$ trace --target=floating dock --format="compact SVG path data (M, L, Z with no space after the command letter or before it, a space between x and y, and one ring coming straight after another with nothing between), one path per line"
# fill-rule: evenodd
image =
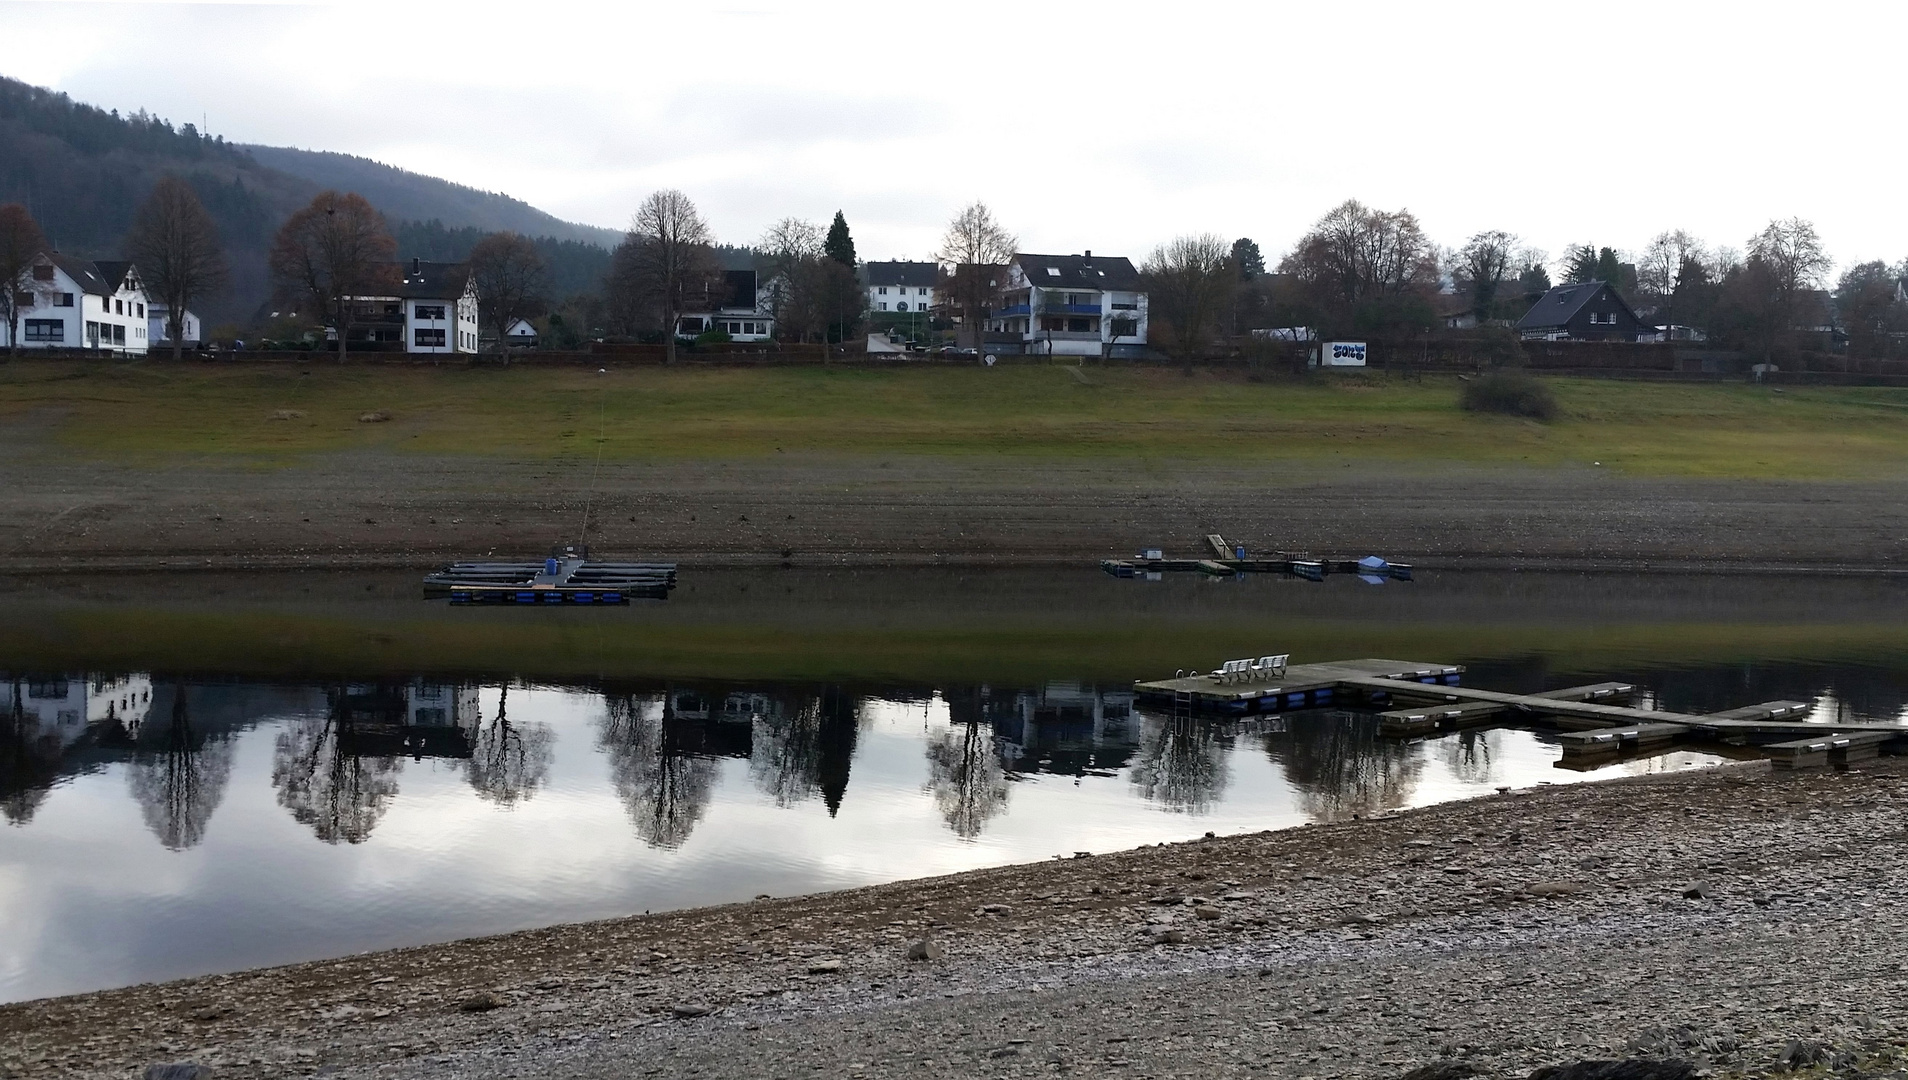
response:
M1286 666L1282 656L1255 661L1232 661L1213 673L1179 673L1169 679L1136 682L1133 689L1140 700L1170 707L1175 714L1231 718L1309 707L1380 707L1381 734L1403 740L1471 727L1540 725L1552 730L1565 755L1561 768L1593 767L1615 757L1660 752L1676 745L1693 742L1747 749L1781 768L1844 765L1890 751L1908 752L1908 725L1881 723L1823 723L1806 721L1813 704L1782 699L1708 714L1668 712L1631 705L1638 691L1629 683L1605 682L1532 694L1505 693L1460 685L1463 667L1376 658Z
M1359 558L1315 557L1307 553L1280 552L1267 557L1248 557L1245 547L1230 544L1221 534L1208 534L1205 539L1213 555L1201 558L1167 558L1158 550L1148 550L1129 558L1110 558L1099 561L1101 569L1115 577L1156 579L1166 572L1196 572L1216 576L1236 576L1251 573L1274 573L1321 581L1332 574L1357 575L1369 581L1412 580L1412 567L1373 556Z
M670 563L591 561L586 553L571 549L540 562L458 562L425 577L423 584L427 597L447 596L451 604L581 605L626 604L633 598L665 599L676 583L676 564Z

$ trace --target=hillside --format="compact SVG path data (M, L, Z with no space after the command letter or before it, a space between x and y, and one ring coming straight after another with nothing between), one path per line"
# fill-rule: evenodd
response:
M347 154L280 147L249 145L240 147L262 165L321 187L356 191L393 220L438 221L451 228L467 227L485 231L511 230L528 236L577 241L611 249L622 237L621 231L567 222L510 196L479 190Z
M327 185L360 192L388 217L394 234L403 239L411 222L436 222L441 229L466 230L472 243L477 232L506 228L551 240L543 245L555 277L576 291L593 286L619 233L565 222L522 202L344 155L237 145L141 112L125 115L74 101L66 95L0 76L0 201L25 203L59 251L87 258L114 258L141 202L158 178L171 171L187 179L217 222L233 272L230 288L198 307L210 325L250 321L271 298L265 258L273 236L282 221Z

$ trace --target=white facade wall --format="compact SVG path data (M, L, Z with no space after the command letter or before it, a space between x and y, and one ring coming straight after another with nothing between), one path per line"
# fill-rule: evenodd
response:
M34 298L33 306L19 311L20 348L61 349L100 349L128 355L144 355L149 348L148 300L143 288L138 287L132 274L127 275L132 287L121 287L112 297L89 294L69 275L56 265L46 264L53 272L50 279L36 278L31 269L23 291ZM8 344L6 327L0 327L0 344Z
M148 305L148 340L150 347L157 348L163 346L169 348L171 344L168 334L168 307L162 304ZM204 342L201 321L196 314L187 309L182 315L182 338L187 346L196 346Z
M931 309L935 301L935 289L929 286L870 285L868 289L868 304L870 312L923 312Z
M412 353L433 354L475 353L479 351L478 306L473 292L467 291L462 297L455 299L433 299L411 298L404 301L406 351Z
M1029 351L1052 355L1101 356L1109 346L1137 346L1147 344L1149 328L1149 296L1144 291L1124 291L1061 286L1030 280L1019 263L1011 264L1005 290L1007 294L1028 293L1029 313L996 320L995 332L1018 333ZM1098 306L1098 316L1088 315L1097 325L1085 335L1069 331L1048 333L1041 324L1051 298L1070 294L1089 306ZM1134 333L1113 337L1113 319L1134 319ZM1077 312L1056 313L1060 318L1081 317Z

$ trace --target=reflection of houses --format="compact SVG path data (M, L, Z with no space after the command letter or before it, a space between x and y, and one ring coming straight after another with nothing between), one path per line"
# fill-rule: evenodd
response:
M1017 773L1044 772L1066 775L1109 775L1127 764L1135 745L1133 694L1128 691L1106 691L1071 683L1050 683L1037 690L1005 690L983 687L950 691L947 696L952 722L988 724L1004 767Z
M152 686L148 676L83 676L18 677L0 682L0 711L22 723L40 740L52 739L62 748L75 742L96 722L114 720L134 731L150 709Z
M330 696L342 752L356 756L381 757L409 756L417 760L424 757L470 758L470 727L478 717L477 689L413 680L401 683L348 684L333 691Z

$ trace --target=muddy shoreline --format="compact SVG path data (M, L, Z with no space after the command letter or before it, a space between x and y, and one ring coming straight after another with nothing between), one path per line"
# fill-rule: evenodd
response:
M175 461L149 467L61 457L0 439L0 478L12 496L0 510L0 571L384 567L415 569L457 558L536 553L582 537L600 552L674 558L689 566L983 566L1079 565L1149 547L1201 554L1206 533L1219 532L1255 551L1294 550L1349 556L1371 553L1430 567L1890 571L1908 568L1908 481L1821 482L1670 479L1609 475L1594 469L1503 469L1436 463L1336 468L1083 459L1035 464L954 458L837 459L791 455L779 460L606 462L597 474L582 464L360 452L319 455L295 463Z
M1006 867L842 892L592 923L0 1007L0 1076L133 1076L151 1061L200 1060L227 1077L308 1075L430 1077L701 1075L1048 1076L1078 1068L1094 1075L1396 1077L1423 1063L1456 1058L1483 1076L1519 1076L1556 1061L1644 1055L1690 1060L1720 1076L1768 1075L1803 1052L1887 1076L1908 1042L1908 1008L1898 991L1908 843L1898 824L1908 800L1908 768L1889 758L1851 773L1784 774L1761 763L1565 787L1542 787L1357 820ZM933 941L932 959L909 959L918 941Z

